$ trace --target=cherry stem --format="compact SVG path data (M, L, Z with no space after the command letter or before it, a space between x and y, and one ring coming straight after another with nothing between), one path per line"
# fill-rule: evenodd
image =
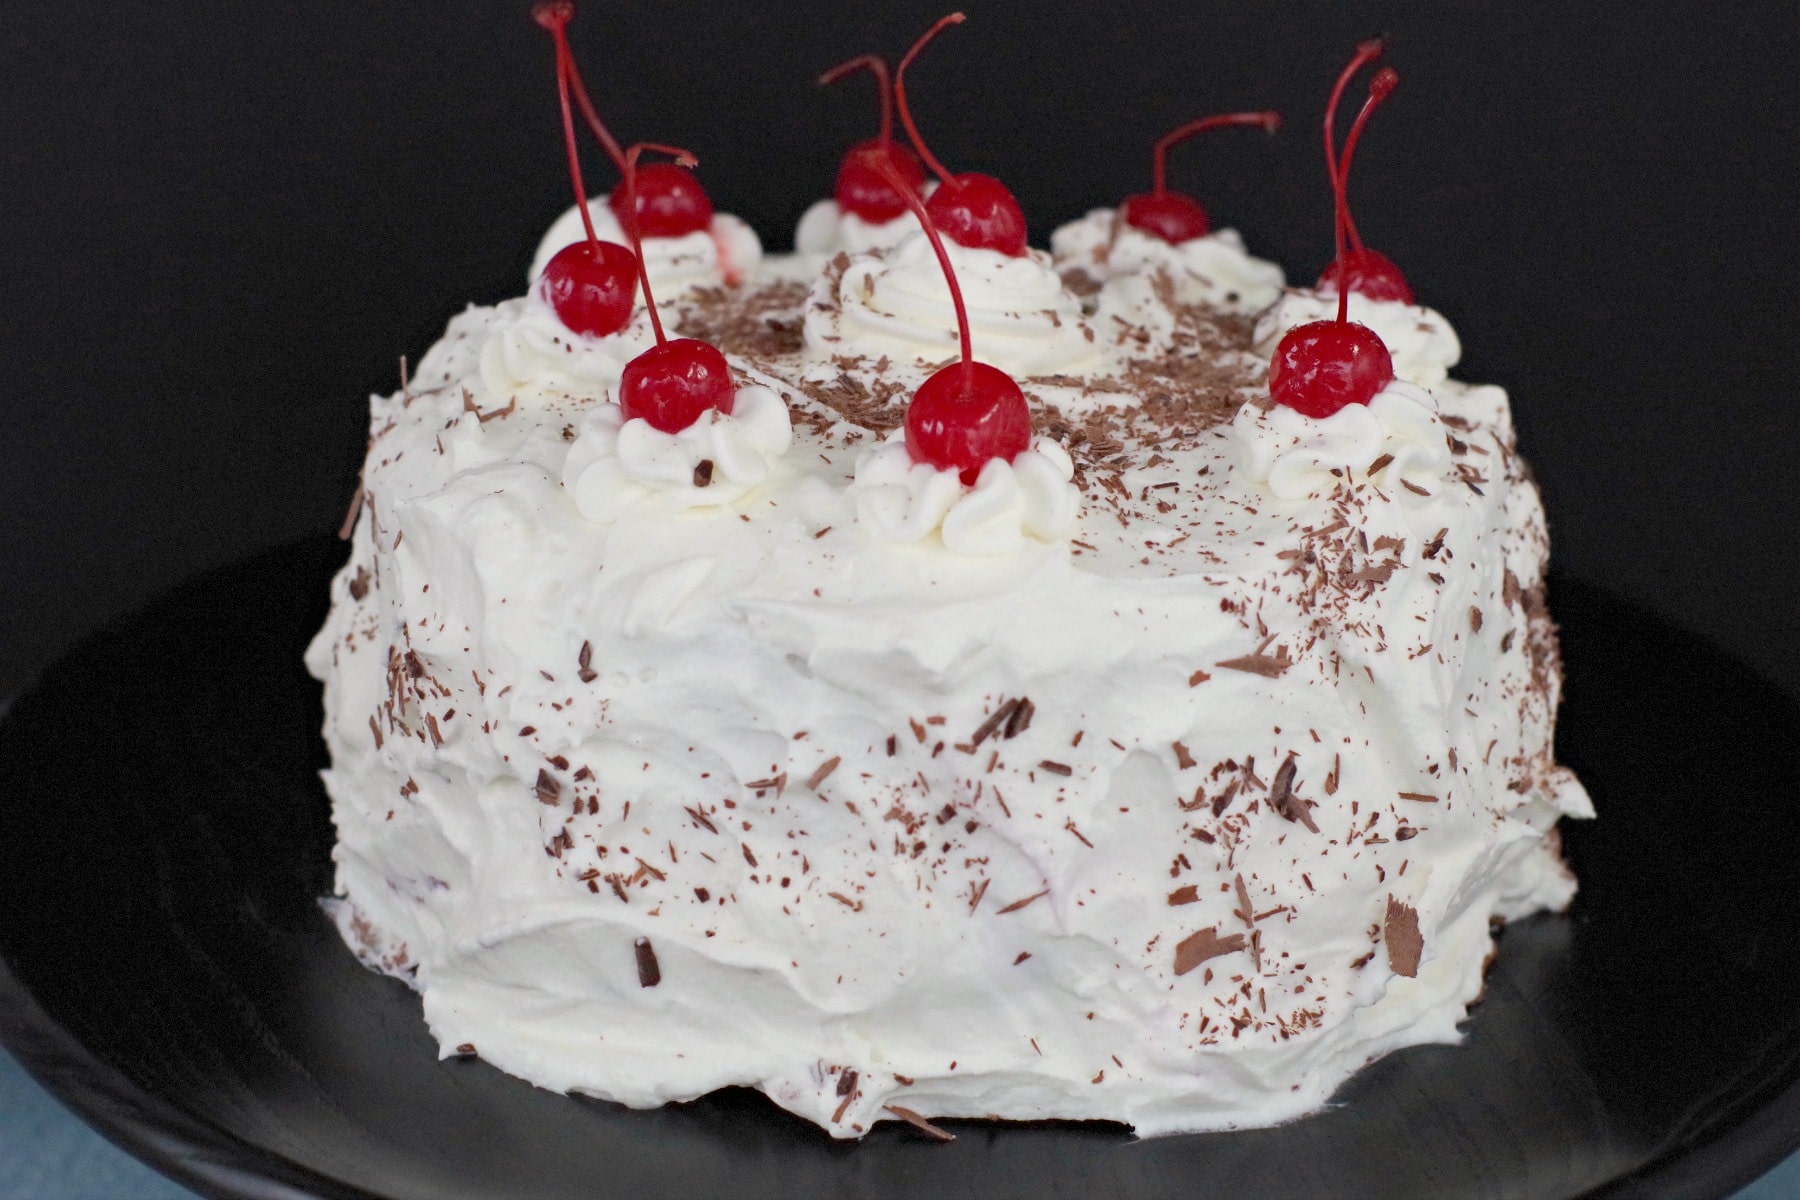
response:
M623 173L624 157L619 144L600 119L592 103L576 65L566 34L566 27L576 14L573 0L541 0L533 7L532 16L537 23L551 33L557 47L559 79L566 124L570 122L567 87L572 85L577 103L587 123L613 162ZM564 82L565 71L568 82Z
M677 165L690 168L697 165L697 159L689 152L681 148L653 143L637 143L623 154L623 172L627 203L627 214L624 226L637 259L638 275L658 347L666 345L667 341L653 296L644 255L642 249L637 211L637 162L642 153L649 151L671 156Z
M1363 249L1363 244L1352 217L1347 199L1347 188L1354 152L1366 124L1374 109L1392 93L1399 81L1399 75L1391 68L1383 68L1371 79L1369 94L1353 123L1340 156L1334 185L1341 207L1343 227L1352 247L1359 252Z
M948 285L958 326L961 359L964 367L963 379L965 397L972 389L972 373L967 369L973 361L971 333L963 296L946 248L919 195L885 157L871 163L874 167L902 198L919 221L935 253Z
M926 165L947 185L954 185L954 178L931 152L921 137L912 118L905 91L904 71L932 39L947 26L964 22L966 18L962 12L954 12L941 18L914 43L900 63L895 73L894 93L902 123L913 145Z
M1271 134L1277 132L1281 123L1280 113L1273 111L1216 115L1196 119L1174 129L1158 140L1153 147L1152 180L1152 193L1160 197L1166 193L1166 155L1174 146L1198 134L1212 129L1230 126L1258 126Z
M1351 60L1340 74L1332 91L1324 117L1323 129L1326 164L1335 192L1337 178L1340 172L1335 142L1335 115L1349 82L1362 67L1378 59L1385 50L1385 36L1378 36L1359 43ZM1343 246L1340 240L1338 254L1340 260L1343 255Z
M816 82L821 86L833 84L860 70L867 70L877 78L880 100L880 121L878 141L884 148L892 142L893 98L888 67L884 59L872 54L863 54L845 61L824 72Z
M573 15L573 5L565 0L537 4L532 11L534 20L552 34L555 45L557 81L568 167L578 209L589 245L597 252L599 240L592 222L581 172L570 101L569 77L572 66L566 39L566 25Z

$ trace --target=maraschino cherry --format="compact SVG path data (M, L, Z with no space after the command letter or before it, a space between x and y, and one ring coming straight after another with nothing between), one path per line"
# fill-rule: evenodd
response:
M619 396L620 409L626 420L641 418L663 433L676 434L688 428L710 408L729 415L734 409L735 391L726 359L716 347L693 338L667 339L661 322L641 254L641 236L635 214L644 210L637 202L638 158L646 151L670 154L683 169L697 165L692 155L678 148L642 143L632 146L623 156L624 179L620 186L626 196L624 225L637 253L638 276L657 344L631 360L622 371Z
M1028 405L1018 384L1004 371L973 359L970 328L963 297L947 252L927 205L893 167L882 162L877 168L918 218L943 271L953 304L960 341L960 360L936 370L915 393L905 415L905 443L912 460L943 470L958 470L962 484L973 486L986 463L996 458L1010 462L1031 445L1031 420Z
M564 248L549 261L542 276L543 293L564 325L577 334L599 337L618 333L630 320L637 285L638 263L631 249L598 238L593 225L581 173L570 100L570 79L574 71L564 30L574 11L570 3L539 3L533 10L533 18L551 33L556 45L557 78L569 172L587 238Z
M1349 286L1337 289L1338 306L1336 319L1312 322L1295 327L1284 335L1270 364L1269 383L1272 399L1309 417L1325 419L1350 404L1366 404L1395 378L1391 356L1380 336L1366 326L1348 320L1348 298L1357 283L1353 270L1345 276ZM1348 264L1346 253L1352 228L1348 212L1345 171L1356 139L1368 115L1397 82L1397 75L1385 68L1372 80L1370 96L1352 129L1342 161L1335 161L1331 153L1330 117L1327 113L1327 165L1333 185L1336 264ZM1361 45L1351 69L1381 51L1379 41ZM1349 72L1338 81L1340 93Z
M900 117L912 144L928 168L939 178L940 184L924 207L938 231L964 247L995 250L1014 258L1026 254L1026 225L1023 213L1009 189L992 176L975 173L951 175L927 147L911 117L904 84L904 71L936 34L949 25L963 23L965 14L957 11L940 19L915 42L896 69L894 91Z
M1338 219L1349 246L1340 245L1337 257L1319 278L1316 289L1324 293L1351 291L1372 300L1412 304L1415 296L1399 268L1387 256L1364 246L1344 198L1338 206ZM1371 81L1369 95L1354 121L1340 156L1335 149L1334 119L1344 90L1356 72L1379 57L1385 47L1382 38L1363 41L1335 84L1325 116L1324 131L1327 164L1335 195L1345 196L1354 149L1374 108L1389 96L1398 82L1398 75L1390 68L1381 69Z
M874 164L884 160L915 191L924 183L923 169L916 154L892 140L893 97L887 63L878 56L865 54L850 59L823 73L817 82L822 86L832 84L862 69L876 76L880 97L881 112L878 136L855 143L845 153L836 176L835 199L840 209L872 224L884 224L907 212L906 199L894 190Z
M641 237L679 237L710 229L714 211L711 201L695 177L677 163L647 163L639 174L636 205ZM559 53L568 57L568 75L578 105L588 126L624 175L624 152L598 115L576 67L563 30L574 15L574 0L547 0L534 8L534 17L558 38ZM608 195L608 204L623 229L627 226L628 197L622 182ZM545 12L556 13L554 26L546 22Z
M1119 206L1120 218L1129 226L1175 245L1209 234L1211 225L1204 207L1192 197L1166 187L1166 155L1176 144L1205 131L1230 126L1257 126L1272 134L1280 128L1281 117L1278 112L1267 111L1217 115L1196 119L1168 132L1154 144L1151 193L1128 196Z

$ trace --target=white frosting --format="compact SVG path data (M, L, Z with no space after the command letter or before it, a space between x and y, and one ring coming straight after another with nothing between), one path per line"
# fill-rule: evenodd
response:
M593 408L584 421L563 465L562 480L583 516L592 521L609 524L633 506L652 499L669 508L688 509L729 505L768 480L777 459L792 445L792 431L787 407L775 392L757 384L737 390L731 415L710 408L686 429L669 435L640 418L627 421L616 404Z
M853 256L841 273L829 271L816 282L803 327L808 351L824 359L847 353L886 355L904 362L936 363L956 354L960 342L949 288L929 240L920 232L909 235L890 250ZM966 304L976 358L1014 375L1072 372L1097 365L1102 355L1100 343L1077 298L1065 288L1046 255L1034 250L1016 258L992 250L967 248L948 240L944 242Z
M954 553L987 556L1016 552L1027 537L1050 543L1067 538L1080 505L1080 492L1072 483L1073 465L1064 447L1043 437L1009 462L995 457L983 466L973 487L963 485L958 470L941 470L912 459L902 430L896 430L887 441L858 460L853 486L858 518L879 540L912 544L939 533L944 547Z
M656 343L646 310L639 306L627 326L618 333L598 338L571 333L536 286L528 296L500 303L480 350L480 379L488 393L504 402L516 397L522 404L551 393L573 396L602 396L615 387L627 363Z
M1375 301L1353 292L1348 303L1348 320L1369 326L1387 344L1398 378L1430 389L1443 382L1461 357L1460 340L1446 319L1434 309L1392 301ZM1337 318L1338 298L1335 292L1327 294L1305 289L1290 289L1257 320L1254 337L1259 352L1271 357L1282 338L1290 329L1311 322Z
M660 306L691 289L738 283L756 272L764 255L757 233L745 222L730 213L715 212L710 229L678 237L646 237L642 243L646 269ZM528 273L528 282L536 282L556 252L587 237L578 207L572 206L555 221L540 241ZM603 195L589 201L589 211L598 238L629 247L630 241Z
M1233 229L1221 229L1176 245L1120 222L1115 209L1101 208L1054 230L1050 241L1057 270L1079 270L1100 283L1122 276L1166 272L1174 286L1176 298L1184 303L1199 303L1238 312L1257 312L1278 299L1286 279L1280 265L1248 255L1242 237Z
M1265 408L1246 404L1231 426L1245 449L1250 475L1283 500L1325 496L1354 480L1365 479L1405 500L1416 501L1441 489L1451 461L1445 428L1430 391L1395 380L1365 405L1351 403L1326 419L1314 419L1278 403Z
M1550 755L1558 683L1552 631L1537 594L1547 549L1539 498L1516 454L1503 392L1448 383L1426 400L1402 387L1364 414L1386 447L1427 448L1426 427L1457 435L1427 498L1360 476L1371 430L1331 427L1306 448L1279 444L1279 419L1119 426L1114 444L1074 443L1082 503L1065 540L995 556L952 552L949 535L895 548L866 514L885 449L852 468L878 438L807 394L830 363L733 360L788 398L795 445L724 513L667 506L698 451L667 446L630 458L651 498L602 525L582 512L589 473L628 454L603 401L555 392L509 410L483 379L481 347L515 315L471 308L423 360L407 394L373 398L363 511L308 666L324 682L341 928L366 960L410 979L446 1056L461 1046L538 1085L646 1106L746 1084L840 1137L860 1136L897 1104L926 1115L1120 1120L1144 1134L1270 1124L1316 1109L1365 1061L1400 1046L1455 1039L1492 944L1488 921L1566 905L1574 887L1544 835L1560 814L1592 813L1580 786ZM1131 397L1045 383L1032 390L1042 418L1072 422ZM1331 491L1270 495L1280 459L1353 467ZM1424 950L1414 977L1396 971L1389 905L1415 910ZM1015 463L1019 528L1050 523ZM872 366L845 368L843 390L895 382ZM1211 929L1219 954L1177 974L1193 950ZM1005 501L970 515L971 536L992 530ZM654 954L661 982L643 987L638 940ZM1244 439L1272 438L1263 476Z
M872 223L853 213L843 211L834 199L826 198L815 203L806 210L796 227L795 246L797 255L813 257L820 262L839 252L859 253L890 248L920 227L916 216L910 210L885 222Z

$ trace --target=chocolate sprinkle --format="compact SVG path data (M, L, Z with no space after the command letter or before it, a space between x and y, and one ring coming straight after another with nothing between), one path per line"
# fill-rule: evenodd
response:
M1384 937L1390 969L1399 975L1411 978L1416 977L1422 953L1422 938L1419 927L1417 910L1400 902L1390 895L1388 899L1384 924Z
M1067 777L1072 775L1072 768L1066 764L1047 759L1042 761L1037 765L1047 772L1060 776Z
M884 1111L888 1112L911 1125L929 1137L940 1142L949 1142L955 1140L954 1135L935 1125L913 1110L898 1105L883 1105Z
M662 980L659 963L650 941L647 937L638 937L634 943L637 972L641 988L652 988L658 986Z

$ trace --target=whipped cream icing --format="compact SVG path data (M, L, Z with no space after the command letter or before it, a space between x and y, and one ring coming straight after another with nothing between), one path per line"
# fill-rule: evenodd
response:
M869 222L855 213L844 211L833 198L825 198L811 205L802 216L795 230L795 254L804 262L822 265L824 260L840 252L855 254L873 250L885 250L897 244L909 234L920 229L916 216L909 211L884 222ZM935 184L928 184L923 191L927 197L934 188Z
M715 212L710 229L676 237L646 237L642 242L645 265L660 306L692 289L739 284L757 272L764 255L758 234L745 222L730 213ZM528 272L528 283L535 283L556 253L587 236L578 207L573 205L554 222L539 243ZM631 243L604 195L590 199L588 209L598 238L629 247Z
M981 470L973 486L965 486L956 470L941 470L913 460L905 442L904 430L896 430L885 442L858 460L852 485L859 521L879 540L914 544L938 533L943 547L956 554L999 555L1017 551L1026 537L1052 543L1067 537L1079 507L1080 491L1072 485L1073 464L1064 448L1044 437L1012 460L992 459Z
M816 357L829 358L846 353L884 355L907 362L940 363L958 352L959 337L950 292L929 240L918 230L887 250L851 255L830 265L814 284L805 320L806 347ZM1015 375L1072 373L1097 366L1102 360L1102 341L1082 310L1080 299L1066 288L1046 255L1034 250L1016 258L992 250L966 247L944 240L967 309L976 358Z
M907 397L949 344L837 320L839 358L821 358L807 298L808 347L770 335L799 324L797 288L783 317L727 349L748 393L777 395L792 443L781 450L772 406L740 396L742 466L716 440L628 451L604 382L567 378L512 404L533 359L494 382L486 349L522 318L506 305L461 313L400 395L373 397L363 510L308 666L324 682L342 931L366 961L409 979L445 1055L470 1052L544 1087L646 1106L744 1084L843 1138L896 1114L1121 1120L1144 1134L1271 1124L1319 1108L1349 1073L1399 1046L1455 1039L1493 943L1489 922L1565 906L1575 888L1555 849L1554 821L1592 813L1584 791L1550 752L1561 670L1542 591L1546 528L1499 388L1392 386L1367 408L1309 430L1271 409L1245 335L1195 309L1162 315L1180 343L1167 359L1131 330L1110 341L1106 367L1028 382L1044 459L1079 507L1018 506L1019 544L1000 554L957 552L944 513L933 536L893 541L921 504L890 440ZM686 506L700 453L739 491L727 505ZM629 474L642 502L618 506L606 490ZM1150 346L1126 380L1116 358L1127 345Z
M1347 319L1367 326L1382 338L1390 352L1397 378L1430 389L1444 382L1461 357L1460 341L1447 320L1433 309L1394 301L1373 300L1353 292L1348 303ZM1289 289L1257 319L1254 336L1258 351L1271 357L1282 338L1291 328L1311 322L1336 319L1338 308L1337 292L1323 293L1307 289Z
M1176 245L1123 223L1114 208L1099 208L1054 230L1050 241L1057 270L1079 273L1098 284L1121 276L1166 273L1182 303L1206 304L1229 311L1255 313L1271 305L1280 295L1286 279L1279 265L1249 255L1238 232L1227 227Z
M1284 501L1326 495L1355 479L1364 479L1408 502L1429 497L1441 483L1451 460L1447 443L1451 433L1439 416L1437 400L1425 389L1395 380L1365 405L1351 403L1326 419L1313 419L1281 405L1244 405L1233 422L1233 432L1241 439L1251 476Z
M651 500L668 509L698 509L732 505L766 482L793 438L787 406L773 390L756 384L737 389L731 414L709 409L687 428L672 435L657 429L641 418L626 420L616 404L595 406L584 419L562 467L562 483L584 518L601 523L612 522L634 506Z

